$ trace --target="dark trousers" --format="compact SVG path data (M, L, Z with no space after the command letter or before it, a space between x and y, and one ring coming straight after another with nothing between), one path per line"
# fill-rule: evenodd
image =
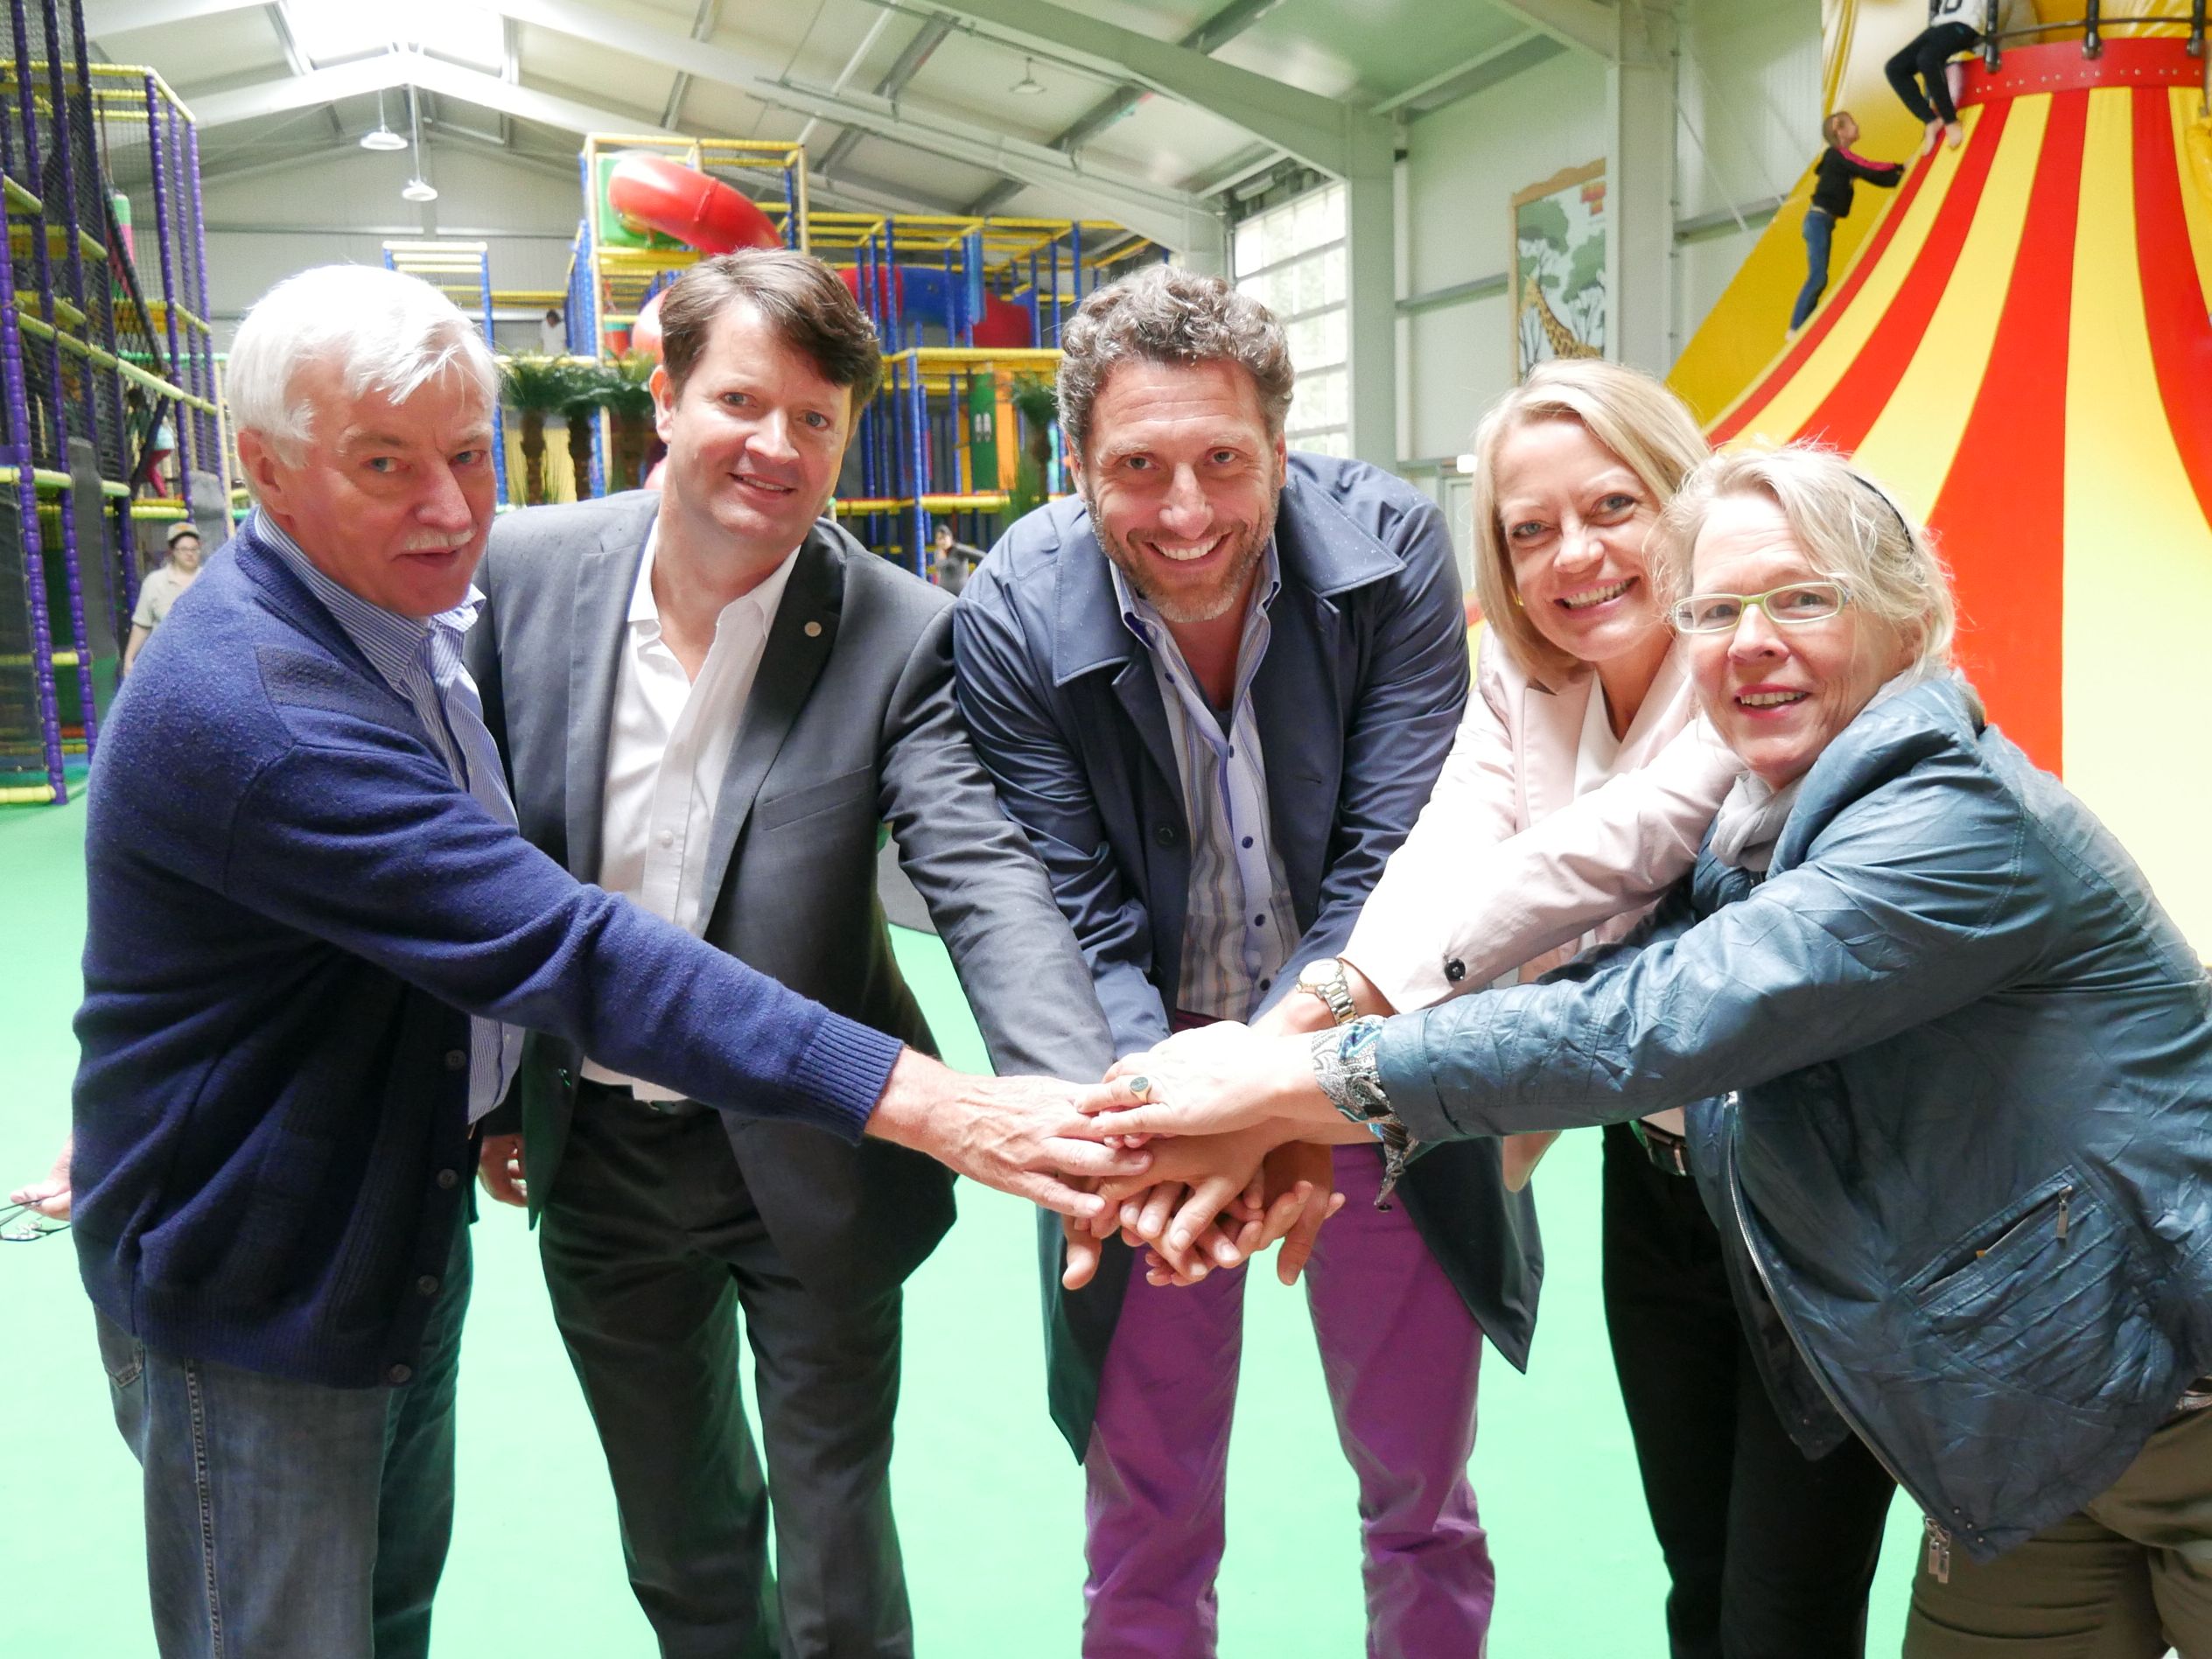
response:
M553 1309L602 1441L618 1504L630 1582L668 1659L911 1656L911 1621L890 1497L889 1466L899 1377L900 1295L897 1291L854 1306L830 1304L802 1285L767 1236L716 1112L669 1115L611 1092L586 1087L542 1222L542 1254ZM758 1452L742 1408L737 1315L741 1306L752 1355L763 1445ZM768 1571L766 1544L774 1523L778 1570Z
M1947 125L1957 122L1957 113L1950 92L1946 70L1950 59L1978 46L1981 38L1977 31L1966 24L1950 22L1923 31L1886 62L1885 74L1894 91L1914 117L1924 123L1938 118Z
M1760 1379L1730 1293L1719 1238L1691 1180L1656 1169L1627 1127L1604 1131L1604 1296L1610 1336L1650 1516L1671 1575L1667 1620L1672 1659L1858 1659L1865 1652L1866 1605L1894 1488L1888 1475L1855 1438L1821 1460L1809 1460L1788 1438Z
M1808 276L1793 309L1789 327L1793 332L1803 326L1824 291L1829 277L1834 219L1827 211L1817 208L1808 208L1802 230L1807 250Z

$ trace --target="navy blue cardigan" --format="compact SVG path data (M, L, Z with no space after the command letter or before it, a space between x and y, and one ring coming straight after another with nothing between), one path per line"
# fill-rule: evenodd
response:
M406 1380L474 1168L466 1107L471 1012L554 1033L619 1068L742 1115L807 1123L857 1141L900 1048L897 1040L836 1015L621 900L576 881L455 785L408 704L386 685L320 604L249 528L216 555L142 654L104 729L90 780L87 834L89 900L74 1112L75 1236L86 1288L102 1312L156 1348L299 1380L353 1387Z

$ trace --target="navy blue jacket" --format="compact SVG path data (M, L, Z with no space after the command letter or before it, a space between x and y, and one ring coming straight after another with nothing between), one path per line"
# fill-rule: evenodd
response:
M2118 1478L2212 1358L2212 1001L2204 970L2123 850L2086 808L1982 718L1970 690L1946 679L1862 713L1808 772L1763 883L1706 858L1649 921L1648 939L1592 954L1545 983L1469 997L1390 1024L1380 1054L1393 1106L1424 1138L1561 1128L1689 1104L1691 1160L1735 1263L1756 1340L1771 1323L1789 1340L1755 1343L1794 1434L1816 1453L1855 1429L1935 1522L1986 1558L2081 1508Z
M563 1036L609 1063L742 1115L810 1123L857 1141L900 1044L827 1011L635 906L577 881L457 787L407 702L392 691L297 577L248 529L216 555L142 655L106 729L91 773L88 817L88 915L74 1109L74 1234L86 1288L103 1313L158 1349L299 1380L349 1387L406 1380L475 1163L466 1116L470 1012Z
M1190 873L1187 821L1164 704L1142 648L1123 621L1106 559L1081 500L1069 498L1026 516L1011 529L966 585L954 614L957 697L1008 814L1028 831L1088 960L1119 1053L1138 1052L1166 1039L1177 993ZM1267 1001L1289 994L1302 964L1340 951L1364 901L1432 792L1463 712L1470 671L1449 534L1437 508L1410 486L1362 462L1292 454L1275 531L1283 586L1270 612L1270 638L1251 689L1265 761L1272 830L1302 934ZM1421 1161L1399 1190L1424 1237L1493 1341L1516 1366L1525 1364L1541 1277L1541 1252L1530 1199L1504 1193L1494 1143L1469 1143ZM1044 1215L1040 1231L1053 1415L1080 1457L1088 1441L1099 1371L1125 1287L1130 1252L1113 1246L1091 1287L1069 1294L1059 1287L1060 1226Z

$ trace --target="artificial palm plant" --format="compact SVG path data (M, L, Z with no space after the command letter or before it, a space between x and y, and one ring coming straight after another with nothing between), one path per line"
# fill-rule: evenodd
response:
M546 416L563 412L574 395L577 378L574 360L540 354L524 354L508 358L503 367L503 401L519 415L520 445L524 463L524 504L541 505L546 499L544 471Z
M658 362L648 354L635 352L615 362L600 366L607 372L598 399L610 416L612 428L609 492L639 487L653 431L654 402L648 382Z
M1009 522L1045 503L1049 494L1053 426L1059 416L1054 382L1033 374L1019 374L1012 378L1007 396L1024 426L1024 448L1009 506Z
M566 422L567 444L576 497L579 501L588 495L597 418L616 375L614 367L594 360L573 360L573 371L569 396L561 411Z

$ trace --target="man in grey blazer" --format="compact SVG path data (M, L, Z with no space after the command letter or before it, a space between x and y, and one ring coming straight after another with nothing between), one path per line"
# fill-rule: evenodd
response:
M881 366L872 330L832 272L808 256L773 249L702 261L663 300L664 365L653 382L668 459L664 490L515 514L496 527L478 579L486 598L470 647L487 722L507 757L522 831L578 876L624 893L829 1006L927 1050L931 1034L894 962L874 878L886 826L957 967L999 1071L1098 1077L1113 1052L1086 966L1023 834L1003 817L952 703L949 598L868 553L820 514ZM899 1357L900 1287L954 1219L949 1174L901 1148L724 1117L596 1064L587 1052L536 1039L520 1077L521 1131L486 1140L486 1185L537 1219L552 1305L609 1460L632 1584L667 1655L905 1655L914 1648L887 1480ZM741 1307L752 1348L766 1474L742 1414L735 1316ZM771 1517L779 1567L766 1564Z

